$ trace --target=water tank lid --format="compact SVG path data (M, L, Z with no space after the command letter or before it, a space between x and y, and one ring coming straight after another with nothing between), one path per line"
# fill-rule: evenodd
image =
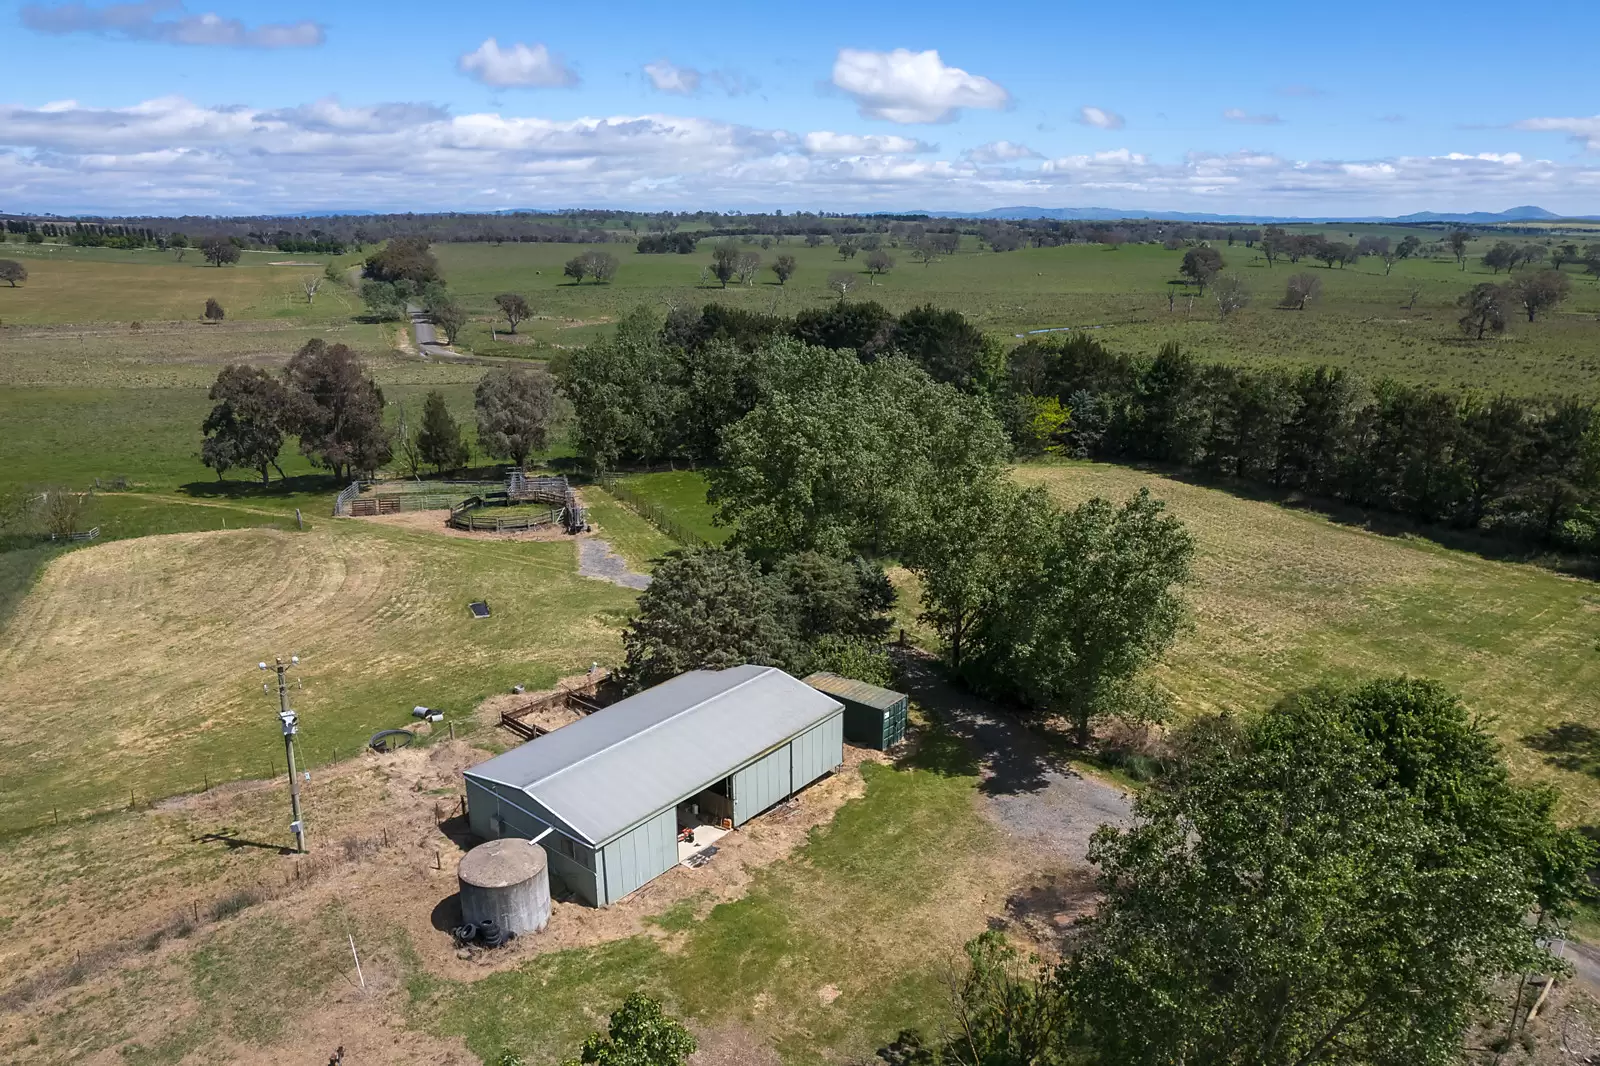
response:
M484 843L472 849L462 860L457 873L462 881L481 888L503 888L521 884L544 873L547 867L546 853L543 848L520 838L503 838Z

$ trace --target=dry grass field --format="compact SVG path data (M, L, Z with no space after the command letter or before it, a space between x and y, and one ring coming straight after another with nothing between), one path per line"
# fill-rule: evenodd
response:
M1128 468L1095 463L1019 467L1018 480L1043 486L1066 504L1098 495L1121 500L1145 485L1191 528L1200 546L1193 588L1194 625L1160 669L1160 677L1185 711L1259 708L1284 692L1326 678L1405 673L1439 679L1461 692L1472 711L1491 719L1515 773L1525 780L1551 780L1562 788L1565 820L1593 824L1600 819L1600 588L1532 565L1492 561L1416 538L1387 536L1335 523L1319 515L1258 501Z
M80 549L52 561L16 610L0 658L0 686L17 695L14 732L0 757L0 828L29 825L103 806L197 790L207 781L266 776L283 764L274 697L263 695L257 660L300 654L295 703L303 715L303 755L314 765L354 754L374 730L408 724L413 705L437 706L460 716L483 697L519 682L535 687L618 655L618 630L634 595L609 583L577 577L574 542L503 543L452 538L352 521L324 521L305 534L261 529L137 538ZM466 603L486 596L494 617L474 622Z

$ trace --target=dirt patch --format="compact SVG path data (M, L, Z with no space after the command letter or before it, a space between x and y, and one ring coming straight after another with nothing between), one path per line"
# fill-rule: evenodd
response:
M411 511L379 516L359 516L357 520L415 531L467 539L494 541L557 541L574 539L558 527L502 533L463 530L449 525L447 521L450 512L446 509Z
M730 1024L711 1028L692 1027L699 1048L688 1060L689 1066L781 1066L782 1058L750 1030L736 1024Z

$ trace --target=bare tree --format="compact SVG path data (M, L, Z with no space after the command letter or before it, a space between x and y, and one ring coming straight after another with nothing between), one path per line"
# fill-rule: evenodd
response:
M735 272L741 284L748 285L752 284L762 265L762 260L759 253L752 251L743 251L736 256L734 264Z
M307 275L302 277L302 289L305 294L308 304L313 303L315 296L320 289L323 278L319 275Z
M89 507L90 495L61 486L53 486L44 490L39 498L40 516L47 532L54 538L64 538L78 532Z
M1303 311L1308 303L1313 301L1320 295L1321 280L1311 273L1299 273L1289 277L1282 306Z
M865 263L869 275L881 275L892 269L895 265L895 260L887 252L880 249L875 249L866 256Z
M396 456L402 469L413 479L418 479L423 462L415 431L409 425L405 405L400 403L394 431L394 445Z
M937 258L938 252L936 245L930 238L924 237L916 242L912 249L912 256L926 267Z
M1218 307L1219 317L1225 320L1249 305L1251 295L1244 281L1236 274L1229 274L1216 279L1214 286L1214 296Z
M845 299L849 292L855 288L858 282L858 277L854 272L846 271L835 271L829 274L827 281L827 287L838 294L842 303Z

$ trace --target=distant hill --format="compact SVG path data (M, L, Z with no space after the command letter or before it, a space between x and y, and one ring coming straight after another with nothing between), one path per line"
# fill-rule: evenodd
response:
M1524 205L1501 212L1417 212L1397 217L1379 216L1284 216L1151 211L1142 209L1115 209L1100 207L1071 208L1007 207L972 213L947 211L927 212L934 217L990 219L1034 219L1041 218L1080 221L1114 221L1124 219L1154 219L1191 222L1318 223L1344 222L1387 223L1428 223L1451 222L1482 225L1508 222L1556 220L1564 217L1536 206ZM1580 216L1584 220L1596 220L1599 216Z

